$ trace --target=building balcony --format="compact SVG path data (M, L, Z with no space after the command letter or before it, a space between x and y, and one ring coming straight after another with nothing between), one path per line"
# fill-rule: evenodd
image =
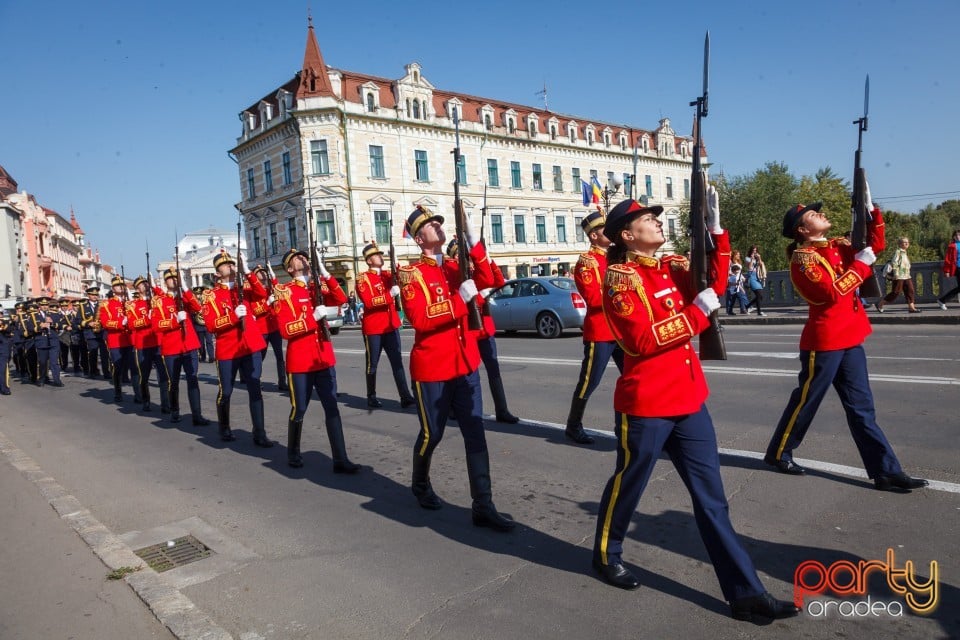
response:
M49 255L40 255L38 259L38 263L41 268L50 268L53 264L53 259Z

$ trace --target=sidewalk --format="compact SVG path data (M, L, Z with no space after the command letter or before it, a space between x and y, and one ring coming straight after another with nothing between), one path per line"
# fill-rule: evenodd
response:
M917 307L922 313L908 314L906 303L894 303L886 306L883 313L878 312L872 304L866 310L871 323L875 325L888 324L960 324L960 305L952 302L944 312L934 303L918 303ZM759 318L755 312L748 315L727 315L723 307L718 311L721 325L771 324L769 325L806 324L808 313L808 306L769 306L763 305L764 316Z

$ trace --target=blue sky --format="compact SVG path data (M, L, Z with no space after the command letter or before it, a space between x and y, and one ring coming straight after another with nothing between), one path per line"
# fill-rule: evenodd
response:
M692 112L687 102L699 95L703 33L710 30L712 43L710 112L703 129L712 162L730 176L750 173L771 161L783 161L799 176L828 165L846 179L851 175L865 74L871 77L870 127L864 139L864 162L874 195L888 207L908 212L960 195L960 181L952 157L959 147L960 41L955 35L960 3L949 1L664 2L581 3L562 0L551 3L504 2L423 4L395 3L314 3L312 9L321 51L330 66L392 78L401 77L404 63L419 61L425 78L440 88L530 105L540 104L536 93L546 81L551 111L653 129L661 116L670 117L678 133L689 134ZM171 251L175 233L213 225L233 228L240 187L236 166L227 155L241 129L237 113L293 76L301 64L306 32L307 2L103 2L0 0L0 49L4 58L0 163L43 204L68 215L72 204L85 231L107 261L142 269L144 239L149 238L153 261Z

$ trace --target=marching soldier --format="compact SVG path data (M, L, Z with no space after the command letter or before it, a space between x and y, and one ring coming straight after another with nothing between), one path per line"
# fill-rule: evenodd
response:
M48 384L55 387L64 387L60 377L61 372L60 359L61 350L60 331L67 327L66 320L60 312L58 307L51 307L51 298L44 296L38 299L38 310L32 314L33 329L37 360L37 385Z
M58 336L60 340L59 359L60 368L62 373L66 373L69 366L71 326L70 303L66 297L52 302L53 309L59 309L59 312L63 319L63 326L58 332Z
M574 269L574 279L578 290L588 306L583 326L584 355L579 376L572 399L565 430L565 436L577 444L592 444L595 439L584 431L582 420L588 399L600 382L611 356L622 373L624 353L614 338L603 315L603 284L607 263L606 252L611 242L604 233L605 217L601 211L590 213L580 224L590 240L590 249L581 255Z
M131 338L135 351L135 359L140 381L140 394L144 411L151 411L149 384L151 370L156 368L161 402L161 414L170 413L169 402L169 377L159 347L159 338L153 327L150 316L152 301L150 284L146 278L140 276L134 280L135 298L127 307L128 326L131 331Z
M14 311L10 317L10 326L12 331L11 354L17 372L17 376L21 383L25 383L29 378L28 367L26 361L24 344L25 340L23 321L26 310L26 305L22 302L17 302L14 307Z
M91 286L86 289L87 300L79 305L78 316L78 324L81 329L83 338L83 347L87 352L87 367L84 374L93 379L101 374L98 369L98 356L105 380L109 375L108 357L104 353L104 342L99 318L100 300L100 291L98 286Z
M22 350L25 375L21 375L21 383L30 383L40 385L38 362L38 355L36 347L36 337L38 329L34 320L34 314L36 310L36 303L32 300L26 302L19 317L20 332L23 338Z
M100 306L99 321L106 334L106 343L109 350L114 391L114 402L122 403L122 382L126 372L130 372L134 395L134 403L141 404L139 376L133 369L134 351L126 313L127 299L126 283L121 276L115 276L111 282L113 296Z
M278 373L278 388L282 393L288 390L287 378L284 365L283 339L272 306L274 300L272 291L277 282L271 266L268 262L265 269L262 265L255 267L253 272L257 277L266 295L262 297L250 290L251 305L257 324L266 344L261 354L261 360L266 358L268 346L273 349Z
M78 375L85 369L84 364L86 353L82 346L82 332L78 324L78 301L62 299L61 304L61 310L67 320L69 326L65 344L68 345L71 360L73 364L72 371L74 375Z
M214 353L214 346L212 333L208 332L205 324L201 307L199 311L191 314L191 319L199 344L199 361L211 363L215 362ZM206 288L203 286L197 286L192 288L192 292L198 301L202 299Z
M360 466L350 461L347 456L341 418L337 404L335 357L332 343L322 329L328 306L340 305L346 302L346 297L335 278L331 277L322 262L318 260L320 291L318 296L312 277L308 255L292 247L283 258L282 264L293 280L288 283L275 285L273 309L283 338L287 340L286 367L291 399L291 411L288 421L288 465L295 468L303 467L300 445L303 421L312 393L316 390L325 413L325 425L331 448L334 473L352 474L360 470Z
M9 363L12 352L13 341L14 337L14 328L10 319L0 314L0 395L11 395Z
M363 256L370 269L359 276L356 287L357 293L365 308L361 329L364 339L366 358L366 382L367 404L368 408L379 408L383 406L376 393L376 375L381 352L385 351L390 362L394 380L397 387L402 409L412 405L415 401L407 385L400 348L399 328L401 324L395 301L400 291L391 272L383 269L384 255L374 241L363 248Z
M432 456L443 435L448 417L452 410L463 436L472 503L473 525L506 532L514 529L514 521L498 513L493 503L489 460L482 414L482 398L478 369L481 360L476 342L476 332L469 329L467 319L468 305L478 294L477 289L492 286L493 280L485 250L476 233L469 229L470 255L475 268L473 279L460 272L458 262L443 256L445 237L442 226L444 218L419 205L406 221L406 232L418 244L422 252L419 262L399 268L398 273L404 312L417 333L409 361L421 428L415 445L413 459L412 490L422 508L434 510L442 508L442 502L432 488L429 475Z
M221 282L204 294L203 305L204 319L208 330L216 334L216 354L219 384L217 407L219 429L221 440L230 441L235 440L230 425L230 400L237 373L242 372L248 393L254 444L259 447L272 447L275 443L267 437L265 430L264 411L261 384L262 352L266 344L254 322L247 322L248 308L245 302L241 304L237 289L236 261L228 254L224 251L215 257L213 263ZM262 296L265 292L257 277L252 273L247 275L251 290Z
M495 337L496 327L489 309L489 297L493 289L501 288L505 283L502 272L491 258L490 265L493 278L493 287L480 291L477 300L481 308L481 313L483 320L483 325L478 334L478 347L487 375L495 407L495 417L497 422L509 424L517 424L520 420L509 411L498 360ZM457 241L454 237L447 246L447 255L456 260L458 252Z

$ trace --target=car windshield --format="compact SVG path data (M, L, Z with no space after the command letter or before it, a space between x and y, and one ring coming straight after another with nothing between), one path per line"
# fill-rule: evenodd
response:
M554 278L549 280L550 284L558 288L566 290L571 290L575 289L575 283L573 279L567 278Z

